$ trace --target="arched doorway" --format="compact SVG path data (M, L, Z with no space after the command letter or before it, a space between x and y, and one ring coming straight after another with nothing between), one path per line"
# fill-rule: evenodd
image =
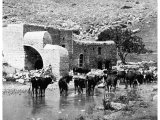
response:
M43 61L41 60L37 60L35 63L35 69L39 69L43 68Z
M34 48L30 46L26 46L25 44L24 48L25 54L25 69L30 70L38 69L42 69L43 67L43 61L41 56L39 52Z

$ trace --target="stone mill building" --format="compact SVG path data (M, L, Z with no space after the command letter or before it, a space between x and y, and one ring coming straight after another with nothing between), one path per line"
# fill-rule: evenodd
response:
M40 69L49 65L52 65L53 74L56 76L62 76L68 74L69 70L70 70L74 67L79 67L93 69L102 69L106 68L110 65L116 65L116 54L117 56L115 44L113 41L97 42L99 41L81 41L74 37L74 31L76 30L59 29L51 27L42 26L27 24L9 24L3 27L3 56L7 63L14 67L18 69L25 69L29 70Z

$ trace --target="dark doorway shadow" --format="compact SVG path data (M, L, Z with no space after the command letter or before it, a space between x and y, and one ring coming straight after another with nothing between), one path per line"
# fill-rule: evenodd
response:
M41 60L37 60L35 63L35 69L42 69L43 67L43 61Z

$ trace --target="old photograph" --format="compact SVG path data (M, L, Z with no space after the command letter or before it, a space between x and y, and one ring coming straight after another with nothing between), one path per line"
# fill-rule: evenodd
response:
M2 119L5 120L158 120L158 115L157 111L158 106L157 102L158 96L158 74L157 70L158 64L158 32L158 0L3 0L2 3Z

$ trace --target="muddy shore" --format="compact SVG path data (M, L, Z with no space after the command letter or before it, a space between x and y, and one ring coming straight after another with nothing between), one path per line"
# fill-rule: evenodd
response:
M143 120L157 120L157 83L152 83L150 84L144 84L138 87L136 91L136 96L140 96L139 97L136 101L135 96L135 95L131 96L129 103L128 103L126 108L121 110L105 110L104 111L102 102L97 101L90 109L92 109L92 113L88 114L89 113L81 114L74 116L73 120L109 120ZM29 93L30 83L21 84L19 83L7 82L3 82L3 97L6 96L12 96L17 94L20 95L23 93ZM124 85L120 85L119 89L118 87L115 94L114 92L115 99L113 99L117 101L116 99L120 98L120 96L124 96L132 90L129 87L128 91L124 89ZM57 81L56 83L50 84L47 89L47 91L55 91L57 94L59 91ZM69 88L72 89L73 89L73 82L72 82L69 84ZM67 120L71 119L69 118L65 117L67 118L61 118Z

